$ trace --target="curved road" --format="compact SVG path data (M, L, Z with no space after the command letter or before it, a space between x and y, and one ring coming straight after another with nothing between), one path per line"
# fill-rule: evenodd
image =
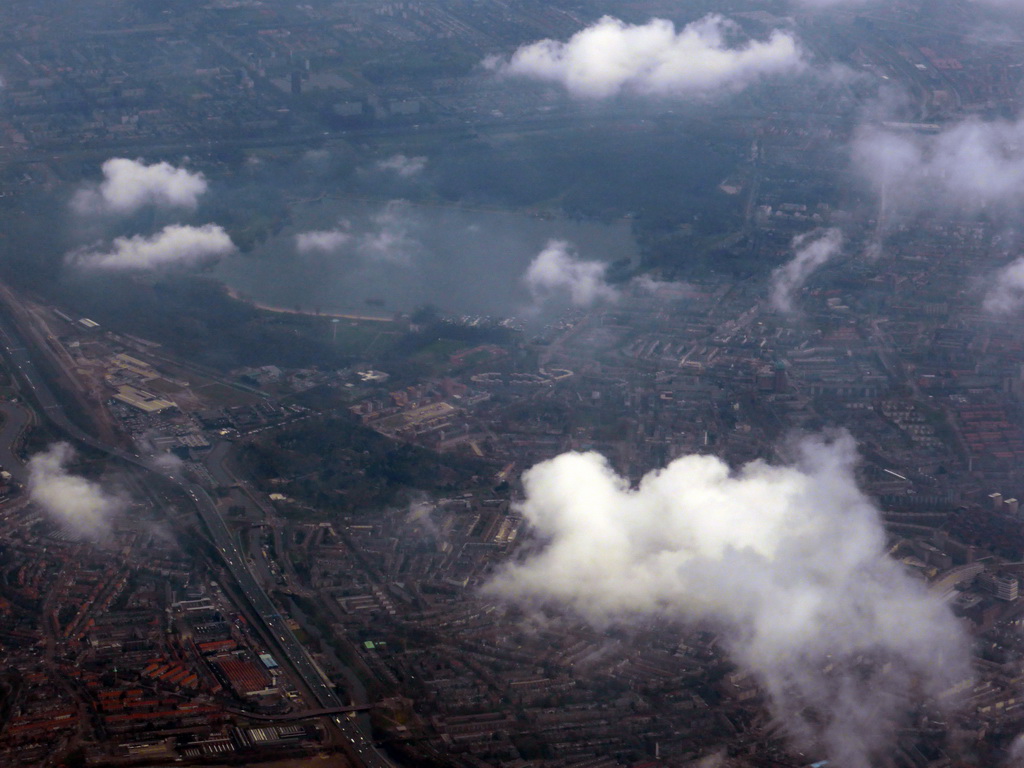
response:
M23 394L31 394L42 414L75 440L149 472L161 475L187 493L192 500L232 576L267 630L315 698L321 709L337 710L346 706L289 628L285 619L248 568L244 556L205 489L190 481L149 463L139 455L102 443L70 421L62 405L40 373L33 359L33 352L5 315L0 317L0 343L15 375L23 385ZM332 719L349 742L366 768L393 768L393 764L370 742L351 719L343 715L335 715Z

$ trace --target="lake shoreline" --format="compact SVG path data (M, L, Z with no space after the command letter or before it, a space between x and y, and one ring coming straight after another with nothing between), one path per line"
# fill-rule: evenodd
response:
M242 302L262 311L277 313L358 321L395 323L394 316L385 317L373 315L364 315L352 313L332 312L317 312L295 308L288 308L262 303L244 295L226 283L221 281L229 297L234 300Z

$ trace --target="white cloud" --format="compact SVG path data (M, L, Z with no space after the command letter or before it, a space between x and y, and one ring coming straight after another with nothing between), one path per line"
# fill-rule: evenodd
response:
M418 225L415 215L411 215L408 205L400 200L393 200L373 214L367 222L354 227L349 221L343 221L334 229L308 231L296 235L296 247L299 252L305 254L316 252L354 255L366 262L386 263L409 266L424 248L412 233Z
M802 288L812 273L841 252L843 238L839 229L831 228L822 230L817 230L797 236L793 240L792 245L795 255L790 261L774 270L771 277L769 295L772 306L780 312L789 313L793 311L793 301L797 292Z
M565 608L598 625L654 616L716 624L737 665L754 675L798 746L820 745L843 768L869 768L873 751L884 748L899 727L914 694L933 698L970 676L963 630L942 600L886 555L886 539L877 510L855 484L855 443L846 433L801 441L792 464L778 466L757 460L734 471L713 456L689 455L646 475L635 488L596 453L567 453L533 467L523 475L525 498L518 508L543 543L519 560L505 565L485 588L485 593L526 604Z
M116 269L149 269L179 265L190 265L203 260L228 255L236 249L230 237L220 225L208 224L200 227L184 225L169 225L155 235L148 237L139 235L115 238L109 249L79 251L71 254L70 259L74 263L91 268Z
M207 191L207 183L204 175L175 167L166 162L146 165L140 161L123 158L113 158L104 162L102 168L104 179L99 185L80 190L72 200L73 208L82 215L105 213L129 214L147 205L174 208L196 209L198 198Z
M342 229L301 232L296 237L296 248L301 253L308 253L316 251L327 253L336 252L352 240L352 234Z
M361 235L355 248L361 257L369 261L391 263L405 265L411 264L416 255L422 250L422 246L411 234L413 222L406 209L404 204L399 201L393 201L373 216L373 229Z
M667 281L659 280L647 274L642 274L632 279L629 284L636 292L664 298L675 299L689 298L696 295L696 290L691 284L679 281Z
M1008 314L1024 308L1024 258L1018 258L999 271L993 279L994 285L988 292L983 301L983 308L988 312L995 314Z
M985 209L1000 212L1016 210L1024 193L1024 120L1009 121L1005 120L986 121L970 118L931 134L890 130L878 127L863 127L855 137L852 154L855 167L876 188L882 199L884 213L939 208L976 213Z
M490 57L484 65L501 73L563 84L575 97L606 98L625 92L655 95L680 95L713 91L742 89L764 76L796 72L806 66L798 44L791 34L775 29L765 41L750 40L741 45L733 45L732 40L740 34L738 25L717 14L710 14L677 30L671 20L653 19L644 25L631 25L608 15L564 42L547 39L521 47L507 60Z
M54 443L46 452L34 455L28 462L28 488L31 500L56 522L67 526L80 535L92 539L101 539L109 530L111 517L125 507L124 499L105 491L100 485L85 478L68 473L66 466L74 457L74 451L68 443Z
M422 156L412 157L408 157L403 154L397 154L377 163L377 168L386 171L391 171L404 178L411 177L418 174L423 171L427 163L427 158Z
M580 260L571 250L567 241L551 240L529 265L524 278L535 301L539 302L557 293L566 293L574 306L587 307L601 300L616 301L619 292L605 281L606 263Z

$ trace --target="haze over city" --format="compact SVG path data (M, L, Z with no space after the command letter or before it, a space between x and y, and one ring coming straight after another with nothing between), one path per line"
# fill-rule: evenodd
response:
M0 16L0 765L525 768L1011 768L1024 765L1024 407L1024 5L1014 0L599 0L566 2L437 0L7 0Z

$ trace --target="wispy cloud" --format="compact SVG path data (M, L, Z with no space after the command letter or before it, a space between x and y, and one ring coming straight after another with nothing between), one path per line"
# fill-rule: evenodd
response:
M69 444L61 442L51 445L47 451L34 455L28 462L28 488L31 500L56 522L65 525L81 536L92 539L102 539L109 531L112 516L123 510L126 504L123 498L107 491L99 484L69 472L67 466L76 455Z
M423 252L423 246L414 233L417 223L407 204L399 200L393 200L373 214L368 222L355 227L345 220L332 229L309 231L297 234L295 239L297 252L305 254L314 253L338 254L359 258L365 263L393 264L403 266L411 265L419 254Z
M855 138L852 155L855 168L872 184L882 197L887 211L902 212L937 209L974 214L984 210L1000 213L1017 208L1024 193L1024 120L985 120L970 118L931 133L899 131L877 126L863 126Z
M392 263L402 265L411 264L417 254L422 251L422 245L412 234L413 220L409 214L407 206L399 201L393 201L373 216L371 229L360 236L356 248L359 255L368 261Z
M396 154L388 158L377 163L377 168L381 170L393 172L404 178L408 178L417 175L423 171L427 164L427 158L422 156L410 157L403 154Z
M792 313L794 299L797 293L815 271L841 252L843 239L840 230L833 228L806 233L795 237L792 243L792 247L795 253L791 260L773 271L770 282L769 293L771 304L777 310L784 313Z
M352 236L347 230L340 229L310 231L296 234L296 248L301 253L319 252L328 253L336 252L352 240Z

